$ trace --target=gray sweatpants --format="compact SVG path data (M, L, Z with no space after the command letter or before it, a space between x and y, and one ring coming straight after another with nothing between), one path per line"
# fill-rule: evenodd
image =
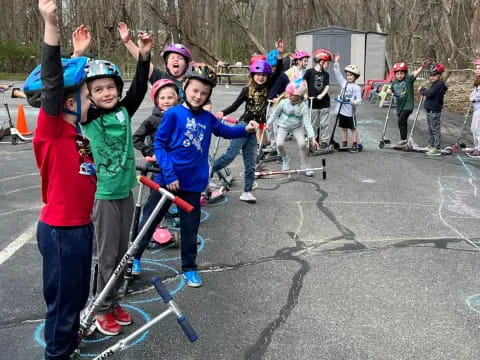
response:
M285 140L289 132L292 132L297 142L299 148L299 152L301 161L301 168L304 169L310 166L306 163L305 152L306 145L305 140L305 130L303 126L300 127L292 130L290 130L280 127L278 128L277 139L277 148L279 153L283 159L289 159L288 155L285 148Z
M441 123L440 119L441 117L441 113L439 113L427 112L427 119L429 134L429 146L436 147L434 148L440 149L441 143Z
M329 135L328 131L329 123L329 116L330 108L323 108L321 109L312 109L311 122L316 135L318 131L319 133L318 139L320 143L329 143Z
M94 238L95 256L94 261L96 265L95 280L96 296L101 292L112 275L115 269L126 252L129 244L129 237L134 207L133 195L130 191L129 197L123 199L113 200L95 200L93 213L94 231ZM123 283L123 271L114 286L107 296L105 300L98 308L96 314L103 315L109 313L113 307L118 304L120 297L118 291Z

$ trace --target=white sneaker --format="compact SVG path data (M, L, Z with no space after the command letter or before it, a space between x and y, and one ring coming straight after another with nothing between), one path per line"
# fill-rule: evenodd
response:
M289 168L289 164L290 158L287 156L286 155L283 159L282 166L282 171L287 171L291 168Z
M304 172L305 176L312 177L314 175L314 171L312 170L308 170ZM302 164L301 169L303 170L312 168L311 167L311 166L307 164Z
M402 146L407 144L409 142L406 140L401 140L396 144Z
M250 192L242 192L241 197L240 195L240 200L249 203L256 203L256 199L254 195Z

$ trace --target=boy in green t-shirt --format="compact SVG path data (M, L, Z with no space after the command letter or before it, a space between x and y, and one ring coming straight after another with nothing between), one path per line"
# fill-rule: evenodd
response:
M414 89L413 85L420 72L428 67L429 62L425 60L419 68L410 75L408 75L408 65L404 62L395 63L392 70L395 74L395 78L390 89L387 91L388 95L397 97L396 105L398 120L398 125L400 132L400 140L398 145L403 145L407 144L407 124L408 118L412 112L414 107Z

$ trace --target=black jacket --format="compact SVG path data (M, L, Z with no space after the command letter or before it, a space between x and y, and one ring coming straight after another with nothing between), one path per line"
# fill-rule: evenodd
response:
M429 89L421 88L420 93L425 97L425 101L424 106L426 111L437 112L441 112L443 107L444 98L445 94L448 89L447 85L442 81L439 80L433 83Z
M155 107L151 115L145 120L142 123L133 135L133 139L134 147L141 152L143 156L154 156L153 143L158 126L161 124L163 117L163 113L159 109Z

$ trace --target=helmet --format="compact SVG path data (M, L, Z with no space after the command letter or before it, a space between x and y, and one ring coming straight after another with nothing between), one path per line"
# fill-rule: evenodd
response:
M86 77L85 66L87 62L87 57L79 57L75 58L61 59L63 73L64 93L67 94L79 89L84 82ZM25 80L24 87L24 93L26 94L28 103L34 107L41 107L41 92L43 85L41 78L41 65L38 65Z
M208 65L201 63L195 63L187 68L186 75L186 79L197 79L203 82L210 84L213 89L217 84L217 76L214 68Z
M191 62L192 60L192 56L190 51L185 45L181 44L171 44L165 48L162 54L162 58L164 59L165 63L167 62L167 58L170 53L176 53L184 57L187 64Z
M298 60L306 57L309 58L310 56L308 52L304 51L296 51L294 54L293 58L294 60Z
M270 66L276 66L278 61L278 57L279 51L275 49L268 52L266 60Z
M155 99L157 94L160 90L161 89L166 86L173 86L178 96L179 90L178 92L178 88L176 85L172 80L168 79L160 79L155 82L152 86L150 93L150 97L151 97L153 103L156 104L156 99Z
M306 88L303 83L303 81L293 81L288 84L286 88L286 93L290 95L304 96L304 95L306 92Z
M258 54L260 55L254 55L250 58L249 65L251 65L256 61L261 60L265 60L267 59L265 55Z
M349 72L353 74L358 78L359 77L361 73L359 68L355 65L349 64L351 65L347 65L344 69L345 72Z
M429 70L429 72L428 70L429 75L434 75L441 74L444 72L445 68L443 64L439 63L440 64L432 65Z
M254 61L250 66L250 73L256 73L271 74L272 72L271 66L269 64L266 60L256 60L258 61Z
M119 95L121 95L123 90L123 85L124 85L121 72L117 65L105 60L93 60L89 61L85 67L86 75L86 82L96 79L103 78L113 78L117 86Z
M479 58L475 60L474 65L475 66L480 65L480 58Z
M400 71L408 72L408 67L406 63L404 62L399 62L394 64L392 69L394 73Z
M333 59L333 55L331 51L327 49L325 49L319 48L321 49L316 49L313 53L314 62L318 62L321 60L328 61L332 61Z

